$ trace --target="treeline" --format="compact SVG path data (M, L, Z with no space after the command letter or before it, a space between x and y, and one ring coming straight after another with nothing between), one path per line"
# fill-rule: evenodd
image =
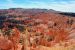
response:
M69 13L63 12L65 13L58 13L64 15L71 16L75 17L75 13Z

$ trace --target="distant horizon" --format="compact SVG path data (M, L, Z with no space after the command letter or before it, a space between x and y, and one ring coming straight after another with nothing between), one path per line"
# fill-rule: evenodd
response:
M21 8L21 9L46 9L46 8ZM59 11L58 12L75 13L75 12ZM2 9L0 9L0 10L12 9L12 8L2 8ZM57 10L54 10L54 9L47 9L47 10L54 10L54 11L57 11ZM17 9L17 8L14 8L14 9ZM19 8L19 7L18 7Z
M37 9L35 8L44 9L52 9L57 11L66 12L74 12L75 14L75 0L0 0L0 9L4 9L15 8L19 8L30 9L34 8Z

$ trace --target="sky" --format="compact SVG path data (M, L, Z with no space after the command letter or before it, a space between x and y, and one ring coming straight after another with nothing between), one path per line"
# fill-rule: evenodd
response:
M34 8L47 9L52 9L57 11L70 12L75 12L75 0L0 0L0 9L4 9L13 8Z

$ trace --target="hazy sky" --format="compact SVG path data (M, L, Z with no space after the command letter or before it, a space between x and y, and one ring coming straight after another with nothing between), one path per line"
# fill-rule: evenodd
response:
M40 8L53 9L59 11L71 12L75 12L75 0L0 0L0 9L14 8Z

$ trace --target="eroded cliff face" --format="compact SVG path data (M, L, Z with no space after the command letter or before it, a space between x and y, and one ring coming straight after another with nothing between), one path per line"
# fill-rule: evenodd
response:
M11 50L9 49L14 50L43 50L43 48L49 50L51 49L52 50L52 48L55 48L59 50L60 47L60 50L64 50L61 48L65 48L63 49L67 50L72 47L75 46L75 17L73 16L68 16L57 13L59 12L43 9L44 10L40 9L8 9L6 10L0 10L0 23L2 23L0 28L1 28L0 39L1 37L0 42L1 42L0 45L0 49L5 50L3 49L7 50ZM70 50L72 50L71 48Z

